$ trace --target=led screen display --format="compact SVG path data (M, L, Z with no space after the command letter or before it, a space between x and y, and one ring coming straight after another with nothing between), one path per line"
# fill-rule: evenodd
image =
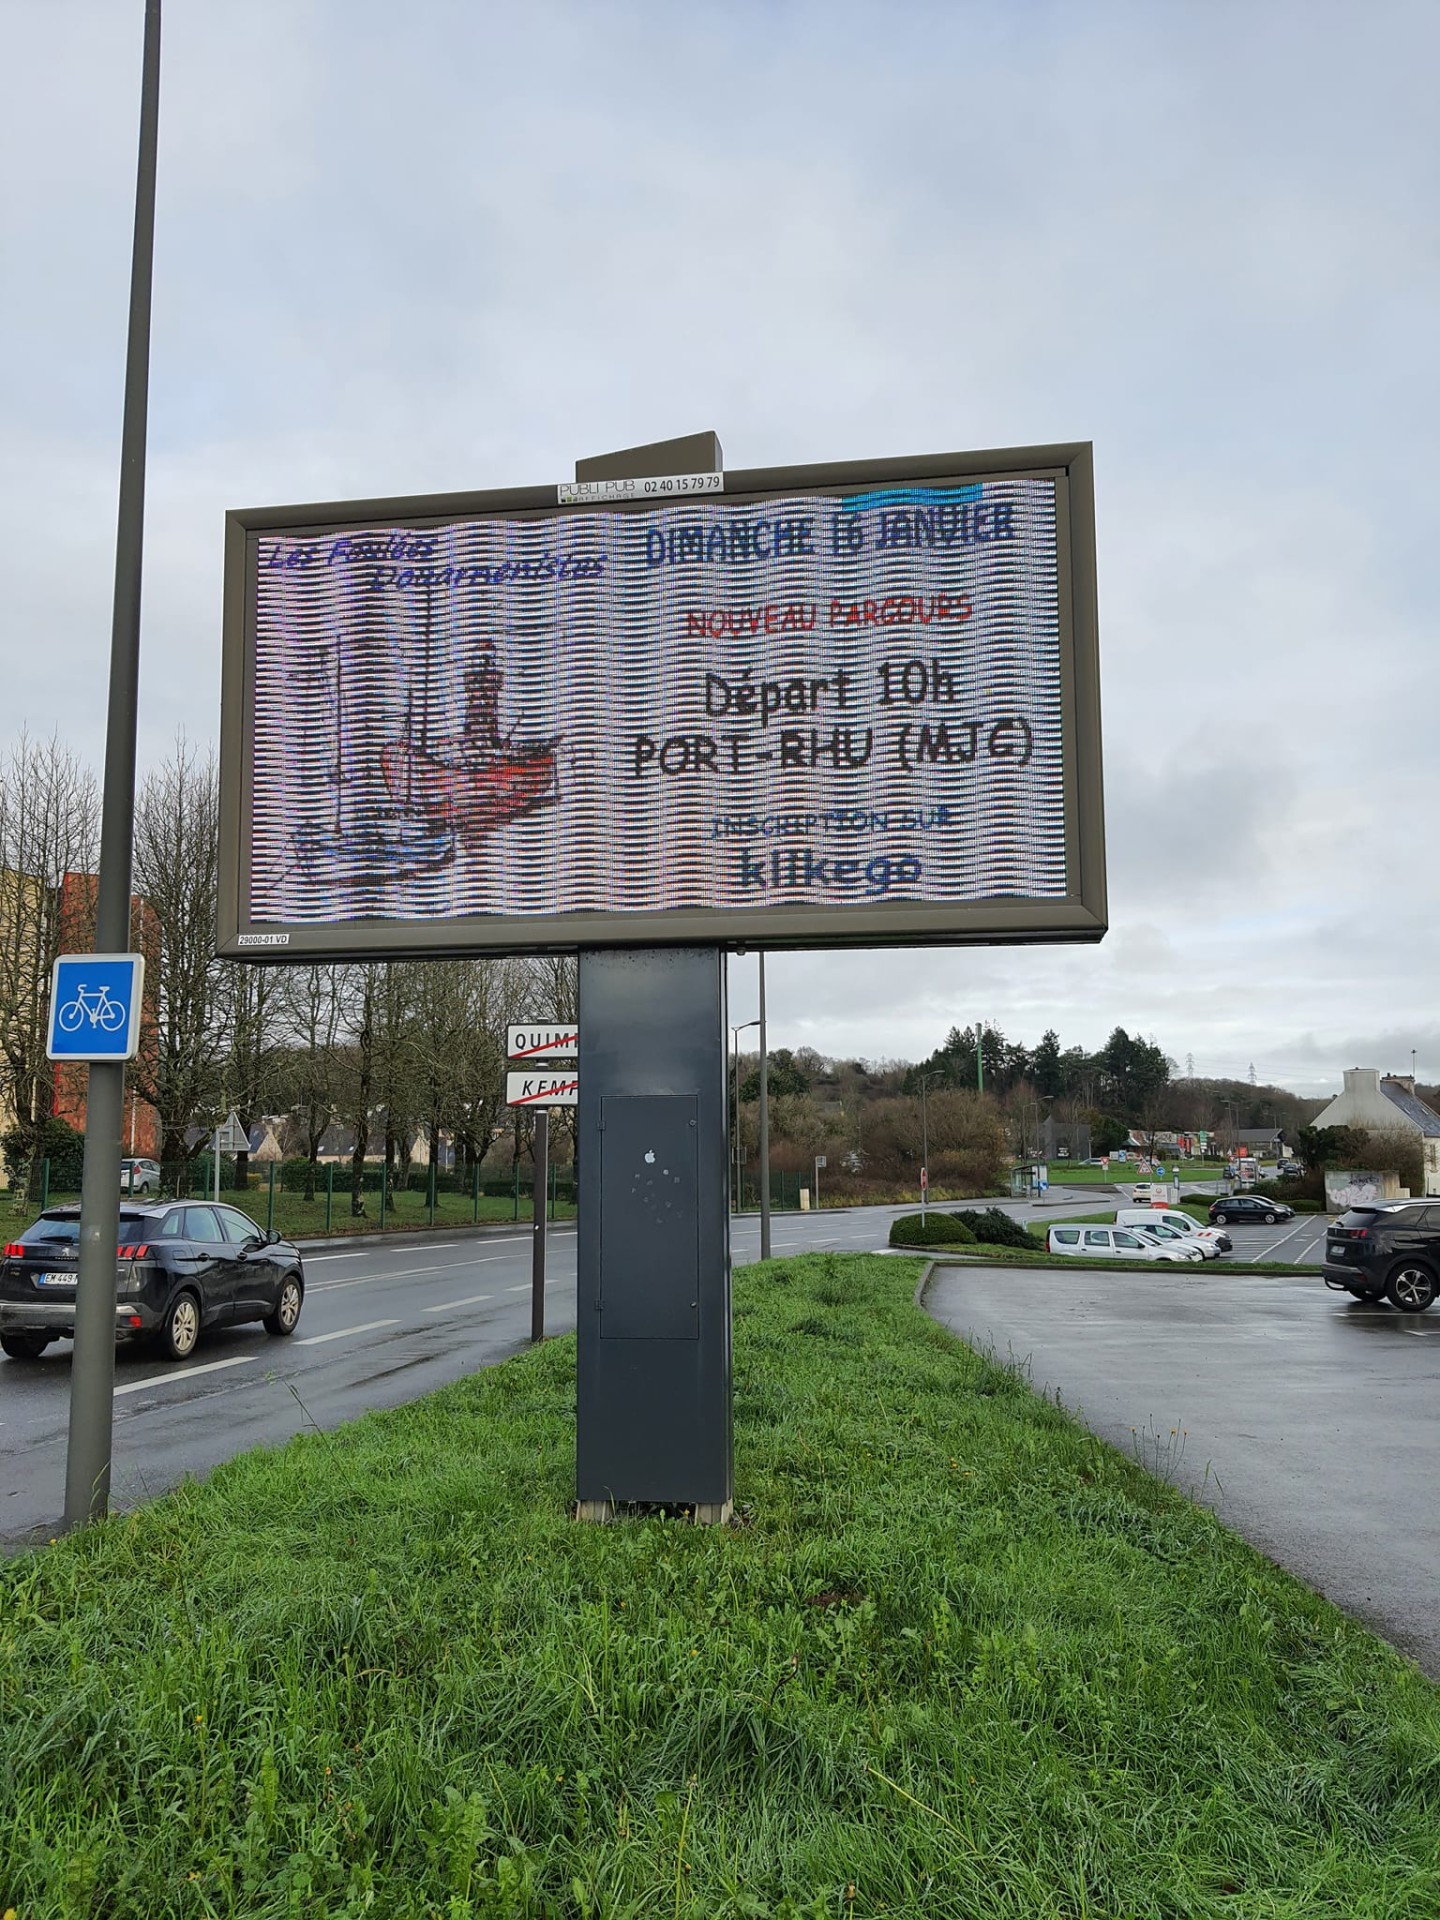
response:
M377 939L384 951L690 940L806 945L1005 934L1012 905L1059 937L1096 937L1104 924L1078 873L1074 564L1069 472L1062 468L744 493L730 475L682 498L277 524L247 514L230 554L243 571L238 671L227 673L226 757L238 836L227 951L353 951Z

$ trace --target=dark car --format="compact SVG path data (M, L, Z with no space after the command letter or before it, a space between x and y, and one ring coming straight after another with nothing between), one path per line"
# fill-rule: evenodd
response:
M1268 1225L1294 1218L1294 1209L1284 1203L1261 1196L1246 1194L1239 1194L1218 1198L1208 1209L1210 1221L1224 1225L1234 1222L1240 1224L1262 1222Z
M168 1359L189 1358L205 1328L259 1320L273 1336L290 1336L299 1320L304 1294L303 1262L297 1249L231 1206L188 1201L123 1207L120 1212L116 1291L116 1339L148 1341ZM13 1359L35 1359L57 1338L74 1338L80 1211L71 1206L48 1210L0 1257L0 1350Z
M1348 1210L1327 1229L1323 1274L1327 1288L1346 1291L1358 1299L1388 1299L1398 1310L1415 1313L1429 1309L1440 1291L1440 1203L1375 1202Z

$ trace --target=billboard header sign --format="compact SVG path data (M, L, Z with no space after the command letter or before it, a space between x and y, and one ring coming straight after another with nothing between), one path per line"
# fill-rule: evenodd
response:
M1101 937L1105 924L1090 449L1083 445L827 467L700 475L489 494L232 513L227 520L220 951L255 958L557 950L589 945L711 944L812 947Z

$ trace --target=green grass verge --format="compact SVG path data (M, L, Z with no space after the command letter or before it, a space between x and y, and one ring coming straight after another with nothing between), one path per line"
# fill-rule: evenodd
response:
M1162 1484L925 1319L910 1301L917 1262L815 1254L736 1275L737 1468L746 1524L715 1531L657 1518L601 1528L572 1523L574 1342L560 1340L409 1406L242 1458L147 1508L0 1568L0 1903L20 1915L425 1920L741 1920L910 1920L1219 1920L1431 1920L1440 1906L1440 1693L1405 1662Z
M926 1256L949 1263L986 1266L1009 1265L1065 1271L1074 1268L1135 1275L1188 1273L1198 1279L1221 1278L1234 1275L1287 1276L1318 1276L1322 1270L1319 1264L1278 1262L1238 1262L1226 1255L1217 1262L1189 1263L1148 1262L1049 1254L1040 1248L1032 1252L988 1245L973 1247L941 1247L924 1250Z
M1152 1176L1139 1173L1134 1163L1112 1161L1109 1169L1088 1167L1067 1161L1052 1161L1049 1165L1049 1178L1052 1186L1061 1185L1117 1184L1128 1186L1138 1181L1149 1180ZM1223 1179L1225 1171L1224 1163L1182 1162L1180 1181L1207 1181ZM1166 1160L1167 1176L1173 1178L1175 1163Z
M1113 1211L1027 1222L1026 1229L1036 1242L1034 1251L982 1242L973 1247L947 1244L913 1250L944 1261L956 1260L970 1264L1007 1265L1061 1269L1078 1268L1113 1272L1118 1270L1154 1271L1148 1263L1119 1263L1114 1259L1088 1259L1079 1256L1050 1254L1046 1249L1047 1232L1050 1225L1111 1224L1117 1216ZM1320 1263L1267 1262L1263 1261L1238 1262L1226 1256L1218 1262L1209 1262L1191 1269L1212 1274L1319 1274L1322 1270ZM1161 1271L1173 1271L1172 1263L1156 1263Z

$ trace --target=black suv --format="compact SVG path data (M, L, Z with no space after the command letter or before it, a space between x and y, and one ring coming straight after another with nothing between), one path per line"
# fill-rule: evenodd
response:
M1398 1309L1411 1313L1427 1310L1440 1292L1440 1202L1379 1202L1350 1209L1327 1229L1323 1277L1328 1288L1346 1291L1359 1300L1386 1298Z
M231 1206L188 1201L121 1207L116 1290L116 1339L151 1341L166 1358L185 1359L193 1353L204 1328L258 1320L276 1337L293 1334L304 1299L303 1263L297 1249ZM74 1338L80 1211L72 1205L47 1211L0 1257L0 1350L13 1359L35 1359L57 1338Z

